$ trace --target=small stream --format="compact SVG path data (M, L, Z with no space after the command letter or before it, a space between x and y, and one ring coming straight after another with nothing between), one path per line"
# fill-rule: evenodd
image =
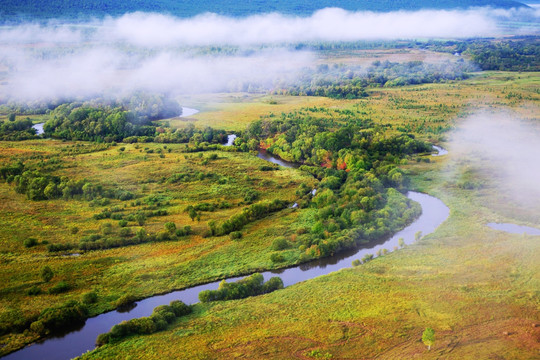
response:
M449 154L447 153L449 152L445 149L439 146L434 145L432 146L435 151L437 151L438 152L431 155L433 156L441 156Z
M48 338L40 343L36 343L6 356L5 360L41 359L39 360L68 359L73 358L93 349L98 335L109 331L112 326L126 320L142 317L149 316L155 307L169 303L173 300L180 300L187 304L193 304L198 302L198 294L204 290L213 290L218 288L220 280L207 284L196 286L162 295L157 295L137 302L134 307L126 311L115 310L87 319L86 323L78 329L60 336ZM368 254L376 254L379 250L386 249L391 251L398 246L399 239L403 238L406 245L415 242L415 233L420 232L424 235L430 234L449 217L449 209L441 200L429 195L412 191L407 193L408 198L419 203L422 208L422 214L411 224L391 237L367 244L360 248L343 252L331 257L319 259L292 267L284 269L262 272L265 281L277 274L283 281L285 287L345 268L351 267L351 262L356 259L360 259ZM292 167L290 163L274 158L270 154L261 152L258 157L286 167ZM227 279L228 283L242 278L242 276ZM229 137L228 143L235 140Z
M200 112L199 110L192 108L186 107L182 107L182 114L178 117L188 117Z
M43 125L44 127L44 121L43 123L39 123L32 126L32 128L36 130L36 135L42 135L44 132Z
M229 147L233 145L235 140L237 137L237 135L233 134L227 136L227 142L224 144L222 145Z
M510 223L488 223L487 226L493 229L509 233L516 234L539 235L540 235L540 229L532 227L518 225Z

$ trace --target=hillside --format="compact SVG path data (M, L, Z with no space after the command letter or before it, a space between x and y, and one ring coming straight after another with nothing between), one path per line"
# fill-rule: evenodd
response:
M154 1L142 0L127 1L101 0L52 0L48 1L40 0L3 0L0 12L3 21L12 21L21 19L50 18L79 18L100 17L108 15L117 16L125 13L138 11L168 13L182 17L189 17L206 12L210 12L232 16L242 16L270 12L278 12L295 15L308 15L319 9L330 7L338 7L353 11L384 11L430 9L450 9L488 6L502 8L522 7L527 5L516 1L506 0L444 0L436 1L424 0L420 1L408 0L381 0L376 2L364 0L343 0L339 1L323 0L315 2L307 0L288 1L284 0L258 0L246 2L240 2L229 0L204 0L196 2L187 1L159 0Z

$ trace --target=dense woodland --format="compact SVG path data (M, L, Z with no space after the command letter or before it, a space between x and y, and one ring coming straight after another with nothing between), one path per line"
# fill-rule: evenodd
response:
M483 70L518 71L540 71L540 40L536 37L528 37L521 40L483 41L477 41L466 45L465 54L470 55L472 61L476 64Z
M251 123L243 137L236 139L236 144L242 146L246 144L251 149L261 148L285 160L303 164L300 169L308 172L321 181L315 195L305 186L300 186L297 191L299 208L310 208L317 221L310 229L298 229L298 241L302 242L306 259L330 255L346 248L354 247L360 242L380 238L403 226L417 216L419 209L411 204L394 189L405 189L407 180L398 165L409 155L431 151L431 145L415 139L410 135L399 135L391 136L373 126L369 120L362 120L361 112L334 110L319 108L308 108L298 112L267 117ZM282 241L275 247L286 248L290 245Z
M373 87L392 87L430 83L435 83L465 79L469 77L468 72L475 71L475 66L461 59L455 61L449 61L439 64L432 64L419 61L412 61L401 63L386 61L375 61L367 68L334 64L330 66L325 64L313 69L306 70L294 85L285 85L282 89L274 90L274 93L279 93L291 95L318 96L323 96L338 99L356 99L369 96L364 88Z

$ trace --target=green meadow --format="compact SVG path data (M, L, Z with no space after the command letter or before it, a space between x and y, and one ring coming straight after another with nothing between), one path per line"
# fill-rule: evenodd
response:
M299 199L298 188L313 189L320 185L317 177L304 170L270 166L253 151L239 152L218 145L204 151L188 152L185 144L141 143L96 143L66 140L38 139L15 142L0 141L0 164L23 162L27 166L63 178L86 182L120 196L87 199L80 196L33 201L15 191L14 183L0 182L0 324L0 354L6 354L45 336L28 328L43 310L74 300L84 302L92 292L96 298L87 302L88 316L100 314L131 301L233 276L295 265L307 260L305 247L294 241L315 223L315 210L284 208L244 225L239 236L215 236L209 224L224 222L251 205L281 200L291 205ZM149 335L136 335L101 347L81 357L85 359L125 358L241 358L310 359L387 358L488 358L533 359L539 352L540 265L538 237L506 234L484 226L492 221L538 226L540 208L532 206L525 211L514 202L501 201L501 191L496 182L479 190L457 186L464 171L452 153L442 157L413 154L399 161L398 167L410 181L408 188L436 196L451 208L451 216L438 230L414 244L364 264L257 297L193 305L193 312L174 321L166 330ZM510 109L521 117L538 122L539 73L482 72L464 80L432 84L367 89L369 97L349 100L322 97L239 93L192 95L181 103L202 111L190 117L161 120L157 123L167 130L211 127L242 135L256 119L322 108L335 112L351 110L384 131L382 138L409 133L421 141L448 146L452 133L466 117L481 109ZM282 237L295 246L281 252L279 261L272 260L274 239ZM425 327L434 328L436 340L430 351L420 341ZM47 265L55 275L47 282L40 274ZM473 173L468 180L489 183L482 175ZM51 290L63 282L64 290ZM41 116L29 116L35 124Z

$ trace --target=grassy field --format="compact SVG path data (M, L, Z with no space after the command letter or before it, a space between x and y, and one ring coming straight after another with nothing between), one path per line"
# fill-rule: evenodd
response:
M270 113L279 114L311 107L325 107L333 109L359 109L369 118L377 123L392 125L393 129L402 128L434 141L444 140L444 132L451 129L459 118L465 117L474 109L496 105L510 107L526 118L534 117L534 108L525 105L539 101L540 75L535 73L481 72L466 80L457 82L389 88L368 89L369 98L355 100L340 100L318 97L266 95L258 95L241 93L235 94L219 94L203 95L180 99L182 103L201 110L201 112L187 118L177 118L164 121L174 128L183 127L190 123L198 127L210 126L233 131L242 130L252 121Z
M410 165L408 169L414 177L414 188L440 197L451 209L451 216L438 230L415 244L359 267L343 270L266 295L242 300L195 305L193 314L177 322L171 330L144 337L133 337L117 344L107 345L87 355L82 359L98 359L122 357L134 359L175 357L197 359L231 358L314 359L411 359L532 359L537 357L540 350L539 308L540 304L540 265L538 236L513 235L489 229L485 223L500 219L534 225L518 218L508 218L483 205L487 196L491 202L500 202L496 184L490 190L480 194L474 191L448 187L445 174L455 159L439 159L436 163ZM436 341L430 352L422 343L421 336L426 326L435 329ZM499 205L509 211L514 207L507 203Z
M376 260L367 265L326 276L261 297L196 306L193 315L179 321L172 330L105 346L86 356L97 359L119 357L144 358L231 358L239 356L250 358L410 358L414 357L453 358L532 358L538 353L540 330L531 325L538 320L539 295L538 238L502 234L484 227L485 222L505 220L534 225L535 208L527 211L530 217L521 217L512 204L499 201L495 187L479 193L451 187L449 192L446 168L452 161L444 157L408 165L416 189L438 195L452 210L451 218L436 232L415 245ZM0 142L0 163L9 163L19 159L74 179L85 179L108 188L121 189L137 194L134 201L113 200L105 205L83 200L28 201L8 184L0 182L0 278L0 320L36 316L42 309L73 299L77 300L93 289L98 295L98 302L90 307L91 315L115 308L117 300L126 293L141 298L225 277L279 266L271 262L269 246L276 237L293 234L300 211L285 210L246 226L243 239L234 242L227 237L202 237L210 220L221 221L242 210L246 188L260 193L260 200L280 198L294 203L296 187L303 182L314 188L316 180L298 170L260 171L265 162L251 154L217 151L200 154L182 153L184 145L122 144L93 151L89 143L39 140L19 142ZM325 98L243 94L211 94L182 99L182 104L202 110L192 117L163 120L175 128L190 124L241 131L252 121L270 113L290 112L309 107L326 107L334 109L359 109L365 118L387 126L389 133L407 131L442 145L458 122L480 108L508 107L524 118L538 118L539 78L537 73L481 73L466 81L396 88L369 89L370 97L358 100L336 100ZM87 252L79 256L62 256L70 253L48 253L44 244L27 249L22 242L31 237L54 244L77 242L82 236L122 231L118 221L93 219L93 215L116 206L124 213L137 212L157 201L168 215L148 218L143 228L151 234L163 231L165 222L192 226L194 235L169 241ZM0 355L37 339L35 334L27 332L0 337ZM192 221L184 209L195 203L218 203L228 201L232 207L201 213L200 221ZM428 354L419 337L426 326L434 327L438 341ZM212 174L216 177L177 183L167 181L175 173ZM47 290L64 279L73 289L58 295L46 294ZM50 265L56 276L45 285L39 275L41 266ZM289 251L283 266L297 262L300 251ZM46 292L37 296L26 295L34 285ZM130 220L127 226L135 231L141 227Z
M60 159L60 169L54 173L134 192L142 202L113 200L104 207L85 200L66 200L29 201L6 183L0 184L0 215L2 231L0 235L2 284L0 305L4 320L18 316L33 317L43 309L73 299L79 300L84 293L93 290L99 294L99 301L90 311L95 314L114 308L119 297L127 293L139 298L221 278L277 266L269 260L272 238L294 231L288 228L299 213L292 210L286 210L249 225L244 230L244 237L239 241L231 241L228 236L203 238L209 220L222 221L243 209L243 194L247 188L258 192L261 200L283 199L293 203L295 189L301 181L313 187L315 181L311 176L292 170L260 171L259 167L267 163L250 154L217 151L218 158L203 165L204 158L179 152L180 145L165 146L172 151L161 158L157 153L151 154L127 144L123 153L113 146L104 151L68 156L65 150L77 148L75 143L44 140L17 143L0 143L0 156L3 162L13 158L30 160L38 153L49 159ZM134 212L148 205L147 199L159 199L169 215L147 218L144 228L149 234L163 232L165 222L173 222L180 228L185 225L191 225L194 234L174 241L150 243L105 250L89 251L79 256L64 256L72 252L50 253L42 243L58 244L76 242L85 235L115 233L121 230L119 222L110 219L96 220L92 217L106 208L120 207L123 213ZM217 174L219 178L172 184L162 180L182 171L198 171ZM211 212L200 212L200 221L192 221L184 209L189 205L204 203L221 203L226 200L232 207ZM65 294L29 296L27 290L38 285L44 292L63 279L73 287ZM42 283L39 273L43 265L49 265L56 274L49 284ZM24 333L0 340L12 346L28 340ZM30 237L36 238L41 245L26 249L22 242ZM130 220L127 227L136 231L140 226ZM151 144L144 146L156 150L164 145ZM0 351L10 350L9 346Z
M403 359L407 358L482 359L534 359L540 351L540 276L539 237L508 234L490 229L484 224L494 221L536 226L540 213L538 206L524 207L507 199L501 186L484 178L475 179L487 185L480 190L467 190L456 186L463 169L458 165L475 161L450 155L432 159L430 163L412 163L406 167L413 179L413 188L439 197L451 208L451 216L437 231L411 246L363 265L321 277L263 296L241 300L195 305L193 314L176 322L172 329L144 337L134 336L120 343L107 345L83 357L89 359L128 357L133 359L173 357L207 359L219 358L326 359ZM473 112L488 108L510 108L522 118L538 121L538 74L483 73L470 80L452 84L440 84L373 90L370 99L345 101L300 97L306 101L325 101L337 108L364 106L374 121L391 124L395 127L408 125L421 136L437 141L447 140L449 133L431 134L415 126L426 119L452 129ZM429 352L420 339L426 326L435 329L435 344ZM235 110L257 116L257 103L266 100L254 99L236 106ZM204 121L218 121L210 111Z

